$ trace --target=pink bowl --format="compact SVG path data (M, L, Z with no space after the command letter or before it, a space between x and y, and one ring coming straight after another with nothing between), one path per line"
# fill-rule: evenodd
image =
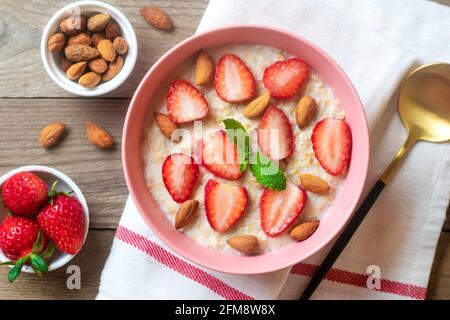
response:
M369 143L367 122L361 102L353 86L341 68L322 50L310 42L294 34L282 30L264 26L242 25L216 29L192 36L171 49L150 69L135 92L128 111L124 126L122 155L125 178L132 197L143 219L157 236L176 252L195 263L218 271L237 274L255 274L275 271L295 264L308 258L330 242L345 225L351 216L363 189L369 163ZM253 43L275 47L302 58L310 64L332 88L340 103L353 134L352 158L347 177L333 204L322 220L319 228L310 238L302 242L290 244L276 251L255 256L243 256L226 253L202 246L175 229L163 213L147 188L145 182L143 164L141 157L141 137L145 117L154 94L160 85L176 68L202 48L210 48L235 43Z

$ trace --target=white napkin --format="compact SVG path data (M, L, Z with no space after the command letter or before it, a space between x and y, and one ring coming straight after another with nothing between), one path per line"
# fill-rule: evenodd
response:
M323 48L342 66L353 82L364 104L371 129L371 164L366 190L374 183L405 139L406 133L396 113L393 95L400 81L417 58L420 64L436 60L450 61L450 32L450 8L421 0L369 1L355 1L261 0L257 1L211 0L197 31L228 24L251 23L277 26L299 34ZM392 183L386 188L344 252L312 298L321 299L424 299L438 237L443 223L450 193L450 157L448 144L417 143ZM98 299L296 299L329 248L326 248L308 260L291 268L268 274L251 276L232 275L215 272L193 264L173 252L156 238L140 217L130 198L126 206L107 262L103 271ZM366 285L368 274L375 271L375 276L380 272L381 280L379 288L376 280L368 279L376 286L370 290Z

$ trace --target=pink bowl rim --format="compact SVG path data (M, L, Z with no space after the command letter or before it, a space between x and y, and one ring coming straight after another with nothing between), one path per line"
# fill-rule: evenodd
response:
M277 271L294 265L309 258L327 245L341 232L352 216L361 197L367 176L370 152L370 144L367 120L364 108L357 92L350 80L343 70L332 57L315 44L299 35L280 28L255 24L235 24L210 29L193 35L174 46L161 57L149 70L139 84L131 100L124 123L122 147L122 160L125 179L133 201L137 208L139 213L149 228L169 247L177 253L194 263L216 271L233 274L259 274ZM328 234L315 249L278 263L271 263L267 266L251 262L253 258L275 253L281 249L272 252L254 256L246 256L230 254L204 247L204 250L214 250L219 255L226 254L233 262L228 265L222 265L213 261L205 261L198 258L195 252L182 249L178 244L167 237L152 223L145 213L142 204L143 199L138 195L131 176L129 163L131 154L128 147L129 141L127 133L132 125L132 110L141 91L145 89L145 84L159 64L168 57L199 37L211 36L220 31L231 30L238 32L242 29L252 29L258 32L270 31L279 33L294 38L315 50L334 68L351 92L352 98L356 103L355 107L361 117L361 124L365 130L357 133L361 142L362 154L358 154L358 162L362 163L361 177L359 185L352 190L355 195L348 211L343 214L341 223L335 226L334 231Z

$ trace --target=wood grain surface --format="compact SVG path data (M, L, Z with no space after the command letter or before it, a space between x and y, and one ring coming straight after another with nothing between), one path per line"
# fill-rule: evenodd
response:
M121 167L121 134L124 119L131 96L144 74L159 57L171 47L194 33L208 0L161 0L155 1L109 0L128 17L136 32L139 45L139 54L136 66L128 81L119 89L105 97L85 99L74 96L57 87L47 75L41 63L39 50L41 34L49 18L68 1L33 0L29 1L1 0L0 5L0 137L0 175L19 166L33 164L48 165L61 170L73 178L85 195L91 211L91 229L82 252L72 262L81 267L82 290L68 290L66 286L67 275L64 268L47 274L44 279L25 273L12 285L5 281L7 268L0 268L0 299L93 299L97 292L101 271L108 255L116 227L128 194ZM428 299L450 299L450 223L447 221L441 234L429 284ZM175 28L171 33L150 28L138 13L141 5L154 5L166 11L174 22ZM49 150L39 147L37 137L42 127L56 120L66 122L69 128L68 132L61 144ZM85 133L86 120L96 120L114 136L116 143L112 150L99 150L88 143ZM450 0L438 1L450 5Z

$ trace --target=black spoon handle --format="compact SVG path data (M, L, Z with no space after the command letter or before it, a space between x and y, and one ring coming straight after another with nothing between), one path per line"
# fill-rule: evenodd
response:
M302 294L299 300L308 300L314 292L333 265L346 246L361 223L373 205L385 186L385 182L378 180L372 189L362 203L347 225L345 229L327 255Z

